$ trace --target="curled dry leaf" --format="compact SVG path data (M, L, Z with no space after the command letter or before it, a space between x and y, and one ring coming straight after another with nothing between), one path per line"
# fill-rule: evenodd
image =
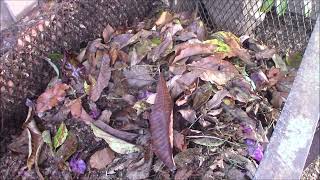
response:
M181 47L181 49L177 49L176 52L176 56L174 60L173 59L173 63L175 63L184 58L196 55L208 55L213 54L216 48L216 46L209 44L203 44L197 43L199 44L189 44Z
M37 166L37 163L40 153L41 148L43 144L42 136L36 124L35 120L32 119L27 125L27 129L29 140L29 153L27 161L27 166L30 171L32 167L35 163Z
M166 11L164 12L162 12L162 13L155 23L157 26L162 26L171 21L172 21L173 17L174 16L170 13Z
M175 147L181 151L183 151L187 149L187 144L185 136L181 133L177 132L179 131L174 130L173 135L173 139L174 147Z
M78 147L78 139L74 132L70 131L65 141L57 151L56 154L57 159L58 157L59 162L63 163L64 162L68 160L76 151Z
M121 131L117 129L112 128L112 127L100 120L98 120L92 123L97 126L97 127L110 134L118 138L128 141L132 141L136 138L137 138L138 135L136 134L123 131Z
M91 168L94 168L99 170L104 168L113 161L115 157L115 153L110 149L108 148L104 148L104 149L97 151L91 156L89 161Z
M66 94L66 90L70 88L69 87L67 84L61 83L56 83L54 86L48 89L42 94L38 97L36 107L36 112L38 113L42 113L53 108L54 107L58 105L58 103L64 100Z
M110 79L111 77L110 60L110 58L108 54L104 53L104 54L101 60L101 65L100 70L97 81L91 88L91 90L89 95L90 99L94 102L98 100L103 90L103 89L107 87Z
M92 129L95 136L103 139L107 142L110 148L114 151L120 154L127 154L135 152L139 152L141 151L139 147L138 146L127 142L121 139L117 138L106 132L105 132L93 124L91 124L91 129Z
M86 110L82 107L81 100L79 97L78 99L74 100L71 102L69 103L71 104L70 107L70 111L73 117L74 117L85 122L88 125L95 120L85 111Z
M129 69L125 69L123 72L123 73L127 80L130 86L134 87L138 87L140 88L144 86L152 84L153 81L154 83L154 80L151 76L151 68L147 66L143 66L135 65L137 66L133 66Z
M110 41L112 34L116 31L108 24L104 30L103 29L103 34L102 35L105 43L108 43Z
M184 119L188 121L189 123L193 124L196 120L196 112L195 110L191 108L186 108L188 109L182 109L178 111Z
M162 74L160 73L159 81L157 87L157 95L155 100L155 104L152 107L151 116L149 120L150 126L151 138L152 146L153 150L159 159L171 170L175 169L175 164L173 160L173 155L172 151L173 143L173 116L172 118L173 105L172 100L170 96L169 91L166 85L166 82Z
M209 81L209 82L218 84L219 85L223 85L227 83L230 80L240 75L238 71L235 67L234 65L227 61L219 59L214 56L210 56L194 62L189 65L191 69L191 71L195 71L194 72L199 74L200 78L205 81Z

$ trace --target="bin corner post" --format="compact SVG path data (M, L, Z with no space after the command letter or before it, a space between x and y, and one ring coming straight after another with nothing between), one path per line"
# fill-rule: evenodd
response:
M320 42L319 38L320 30L320 18L318 18L306 50L304 54L302 62L290 93L288 97L270 141L265 153L265 156L260 165L255 175L254 179L300 179L308 154L316 128L319 118L319 66Z

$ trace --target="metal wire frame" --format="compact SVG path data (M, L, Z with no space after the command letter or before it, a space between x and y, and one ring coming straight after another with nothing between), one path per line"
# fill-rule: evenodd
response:
M281 52L299 51L303 52L314 27L316 20L320 13L320 1L314 0L303 1L295 0L273 0L276 1L287 1L287 7L284 14L282 15L277 14L276 10L280 4L278 2L278 6L272 5L271 11L264 13L259 12L262 4L262 0L193 0L180 0L174 7L175 11L181 11L197 9L199 15L207 26L208 30L213 32L223 30L232 32L239 36L246 34L250 35L263 42L268 46L277 48ZM305 16L304 10L306 6L310 6L312 12L310 17Z

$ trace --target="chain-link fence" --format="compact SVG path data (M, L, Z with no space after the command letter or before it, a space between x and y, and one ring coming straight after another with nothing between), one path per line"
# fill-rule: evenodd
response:
M230 31L240 36L246 34L253 36L259 40L272 47L277 47L280 51L285 52L288 50L293 51L303 51L307 44L309 36L310 36L318 16L319 16L320 4L320 0L227 0L176 0L171 2L174 9L178 11L191 10L197 9L198 13L209 29L214 32L219 30Z

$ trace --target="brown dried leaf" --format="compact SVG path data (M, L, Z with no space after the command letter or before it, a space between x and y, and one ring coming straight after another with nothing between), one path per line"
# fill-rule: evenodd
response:
M96 83L91 87L89 96L90 98L93 102L97 101L100 97L101 93L102 93L103 89L107 87L110 79L111 77L110 60L110 59L109 55L105 53L102 58L101 61L101 65L99 75Z
M193 170L186 168L182 168L184 169L179 169L176 173L174 179L177 180L188 180L191 175L193 174Z
M193 124L196 120L196 112L195 110L191 108L186 108L188 109L182 109L178 111L184 119L188 121L189 123Z
M103 35L102 33L104 41L106 43L108 43L109 42L112 35L115 31L112 27L108 24L106 28L103 30Z
M216 46L209 44L203 44L197 43L199 44L188 44L181 47L176 50L176 56L174 60L173 59L173 63L175 63L184 58L196 55L208 55L213 54L215 49L216 49Z
M231 97L230 93L227 90L223 89L218 91L217 91L211 99L207 102L206 107L206 108L210 110L213 109L218 108L222 102L223 98L225 98L227 96Z
M70 110L73 117L79 119L83 121L88 125L94 121L94 120L85 110L82 106L81 103L81 99L77 98L79 99L73 100L74 101L70 102L71 106L70 104Z
M201 79L205 81L209 81L209 82L218 84L219 85L223 85L227 83L230 80L234 78L239 75L240 75L238 71L235 67L234 65L227 61L219 59L214 56L210 56L194 62L189 65L189 66L193 72L198 73Z
M160 74L159 81L157 87L157 94L155 102L151 109L152 109L151 116L149 120L150 125L151 137L152 146L153 150L160 160L171 170L175 169L175 164L173 160L173 155L172 151L173 143L173 119L172 115L173 105L172 100L170 96L169 91L166 85L166 82L161 73Z
M48 89L38 97L36 107L36 112L38 113L42 113L53 108L54 107L58 105L58 103L64 100L66 93L65 91L70 87L66 84L62 83L57 83L52 87Z
M74 132L70 131L65 141L57 151L56 154L57 159L58 157L59 162L64 162L68 160L76 151L78 147L78 139Z
M157 27L158 26L162 26L171 21L172 21L173 17L174 16L170 13L166 11L164 12L162 12L162 13L155 23Z
M97 151L91 156L89 161L91 168L94 168L100 170L104 168L113 161L115 157L115 153L110 149L108 148L104 148L104 149Z
M35 163L37 164L39 156L40 151L43 144L42 136L41 133L38 128L35 121L33 120L32 120L28 123L27 128L27 129L29 140L29 153L27 161L27 166L30 171L32 167Z
M195 72L191 71L193 72L188 72L182 75L177 75L172 78L169 82L168 85L171 92L172 97L175 98L180 95L180 94L186 90L190 89L190 87L197 79L199 75L198 76L198 72Z
M173 139L174 147L175 147L181 151L183 151L187 149L187 144L185 136L181 133L177 132L179 131L174 130L173 135Z

